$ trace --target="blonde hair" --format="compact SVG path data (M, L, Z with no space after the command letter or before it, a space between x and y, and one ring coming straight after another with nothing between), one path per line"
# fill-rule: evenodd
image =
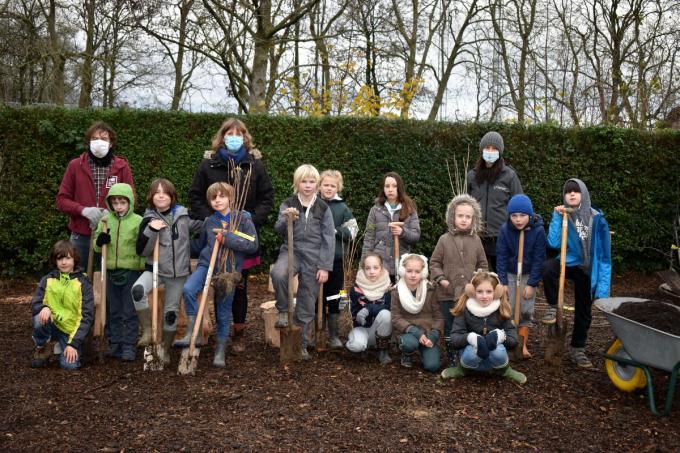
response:
M305 179L310 177L315 179L318 187L320 180L320 176L318 170L313 166L309 164L303 164L296 169L294 173L293 179L293 183L292 187L295 194L297 194L299 184Z
M343 188L343 179L342 175L339 171L335 170L324 170L320 175L320 184L326 178L333 178L337 180L338 189L337 192L342 192Z
M230 206L233 202L235 197L235 191L233 187L225 182L216 182L209 186L206 192L206 197L209 202L213 200L220 194L226 196L230 202Z
M483 282L490 282L495 292L497 286L501 284L499 278L494 274L484 271L477 271L474 275L469 284L475 289ZM511 316L511 309L506 291L502 291L502 295L500 298L500 302L499 312L502 319L509 319ZM469 298L467 291L465 290L458 300L455 306L450 310L453 316L459 316L463 313Z
M224 146L224 137L227 132L232 129L237 129L242 134L246 150L250 151L254 146L252 138L243 122L235 118L228 118L221 126L212 139L212 151L217 152L220 148Z

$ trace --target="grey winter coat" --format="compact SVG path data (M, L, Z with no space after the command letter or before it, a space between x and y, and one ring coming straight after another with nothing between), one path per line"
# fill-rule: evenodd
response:
M187 208L180 205L175 205L172 215L167 217L152 209L147 207L140 225L136 248L139 255L147 257L145 269L149 271L153 271L153 250L157 237L160 236L159 275L163 277L182 277L190 274L190 241L191 235L200 233L204 221L190 219ZM149 226L149 222L154 219L163 220L167 226L157 231Z
M447 279L450 285L446 288L438 285L436 291L436 301L451 300L457 300L477 269L488 270L488 264L481 240L477 234L480 230L481 218L479 205L470 195L464 194L454 198L448 205L446 216L448 231L440 237L430 260L430 275L435 284ZM474 208L474 219L470 230L464 231L456 230L454 222L455 208L461 204L471 204Z
M476 173L475 169L469 171L467 176L468 193L472 196L480 203L483 222L485 222L482 236L491 237L496 237L502 224L508 219L507 206L511 197L517 194L523 193L522 187L519 179L513 168L505 164L495 181L491 184L484 182L480 185L475 180Z
M383 260L383 265L390 275L395 275L394 241L388 225L391 222L395 222L399 221L399 211L394 212L391 218L386 206L378 204L377 200L368 215L362 249L362 259L366 254L371 252L379 254ZM410 252L412 246L416 244L420 238L420 227L417 212L413 211L404 222L399 242L400 246L399 251L399 256Z
M335 251L335 228L331 210L321 197L317 197L314 203L308 208L312 211L305 217L305 211L296 194L286 200L280 205L278 218L275 225L275 230L284 236L284 242L280 250L280 254L288 250L287 226L284 211L291 206L299 210L299 218L293 223L294 252L297 257L301 257L308 262L316 262L319 270L332 271Z

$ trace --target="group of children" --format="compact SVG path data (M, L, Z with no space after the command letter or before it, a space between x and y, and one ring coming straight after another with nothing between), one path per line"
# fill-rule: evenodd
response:
M288 326L288 266L298 277L293 321L302 328L302 358L308 360L314 339L311 334L317 297L322 290L331 349L345 347L356 354L375 346L381 364L391 363L389 348L394 334L401 356L401 366L412 367L418 354L424 370L435 372L441 368L440 342L444 344L449 367L441 371L442 378L453 379L475 372L491 372L522 384L527 377L509 367L508 352L518 346L518 334L524 339L523 357L531 356L526 348L537 287L542 279L549 308L542 322L555 323L559 261L546 258L546 237L541 217L534 213L530 198L518 193L508 202L506 220L500 228L496 244L496 273L490 271L480 234L483 230L480 203L469 194L456 195L446 208L446 232L440 237L428 263L427 257L409 252L420 238L419 216L399 174L386 173L366 223L360 266L349 294L353 326L344 347L338 334L340 292L344 286L343 258L358 230L356 219L340 196L343 184L341 173L331 169L320 174L312 165L302 165L293 173L293 195L281 204L275 229L284 239L271 273L279 315L275 325L279 328ZM109 341L108 356L134 361L139 319L144 331L138 345L149 345L151 328L148 296L152 282L152 257L155 243L161 244L157 275L166 288L162 348L166 363L176 333L180 296L184 297L188 320L186 336L174 344L187 347L196 317L196 297L206 279L211 253L216 240L233 252L234 268L239 271L244 256L258 249L257 233L248 213L231 211L235 189L224 182L210 185L206 195L214 213L203 221L190 220L185 208L178 204L174 186L165 178L153 181L146 199L148 206L143 218L133 213L134 195L129 184L114 184L105 200L110 211L94 233L97 249L107 244L107 337ZM568 179L563 190L564 205L555 207L547 236L548 247L560 248L562 213L566 205L571 209L566 257L567 277L575 283L576 311L571 353L578 366L592 366L584 351L591 315L592 299L608 296L611 266L608 226L601 211L592 208L586 184L577 179ZM35 353L34 366L46 363L50 338L59 341L62 367L72 368L79 365L80 348L94 317L91 285L78 270L79 251L66 240L56 244L49 260L56 269L42 279L33 301ZM232 293L216 295L217 336L214 366L225 366L224 354L229 333ZM190 272L190 239L199 232L201 256L197 270ZM517 327L511 318L518 288L522 310ZM293 221L293 245L287 243L287 222ZM292 246L295 260L288 264L288 248ZM518 260L521 264L521 281L517 284Z

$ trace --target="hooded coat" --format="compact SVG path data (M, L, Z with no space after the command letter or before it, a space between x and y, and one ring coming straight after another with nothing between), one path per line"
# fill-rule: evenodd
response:
M540 215L535 214L524 229L524 246L522 268L523 275L528 275L527 285L534 287L538 286L542 278L542 265L545 260L546 252L546 238L543 221ZM508 285L508 273L516 275L518 260L520 231L516 229L512 221L508 220L500 229L496 245L496 254L497 258L496 269L500 282L504 285Z
M567 247L566 266L579 266L591 277L591 295L595 298L608 297L611 283L611 247L609 227L602 211L592 207L589 192L585 184L580 179L572 178L566 182L573 181L577 183L581 191L581 203L569 217L567 240ZM547 238L547 243L550 248L560 249L561 243L561 230L562 216L556 212L553 212Z
M140 224L143 218L134 212L134 195L131 185L124 183L119 183L112 186L106 197L106 205L109 213L106 217L111 241L107 246L107 269L117 269L140 270L144 268L144 258L137 255L136 245ZM129 206L127 211L121 218L117 215L109 200L115 196L120 196L128 198ZM95 240L104 231L104 222L100 220L95 233ZM95 244L94 248L97 253L101 253L101 248Z
M436 289L435 296L437 301L450 300L457 300L477 269L488 270L488 264L482 243L478 234L481 228L481 215L479 203L470 195L464 194L453 198L447 207L446 220L448 231L440 236L430 260L430 273L434 282L438 283L444 280L449 280L449 285L446 289L439 284ZM455 210L460 204L467 204L473 206L474 214L471 229L463 231L456 229L454 222Z

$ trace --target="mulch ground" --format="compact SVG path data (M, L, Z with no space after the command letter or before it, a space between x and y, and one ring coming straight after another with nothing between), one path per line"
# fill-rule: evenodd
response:
M545 328L532 329L529 346L535 357L515 366L529 376L523 387L495 378L478 377L443 383L435 376L418 370L401 368L393 352L394 363L381 368L372 353L366 359L346 353L315 353L312 362L280 367L278 351L265 345L259 303L271 299L264 277L252 282L248 352L241 356L229 356L226 369L211 368L213 345L201 348L199 369L194 377L175 374L179 353L175 351L172 366L161 372L143 372L141 360L131 364L114 361L86 364L81 371L65 372L55 366L36 370L29 367L33 346L30 336L29 304L35 283L4 283L0 288L0 364L4 373L0 394L0 451L202 451L206 450L317 451L487 451L678 451L680 444L680 404L677 397L670 417L653 417L642 393L623 394L610 383L600 356L614 337L604 315L595 309L587 351L596 365L593 371L579 370L565 358L559 373L551 372L543 360ZM661 282L654 276L630 274L615 277L612 295L660 298L655 291ZM655 381L657 399L664 397L669 374L657 371ZM535 318L541 317L547 305L539 291Z

